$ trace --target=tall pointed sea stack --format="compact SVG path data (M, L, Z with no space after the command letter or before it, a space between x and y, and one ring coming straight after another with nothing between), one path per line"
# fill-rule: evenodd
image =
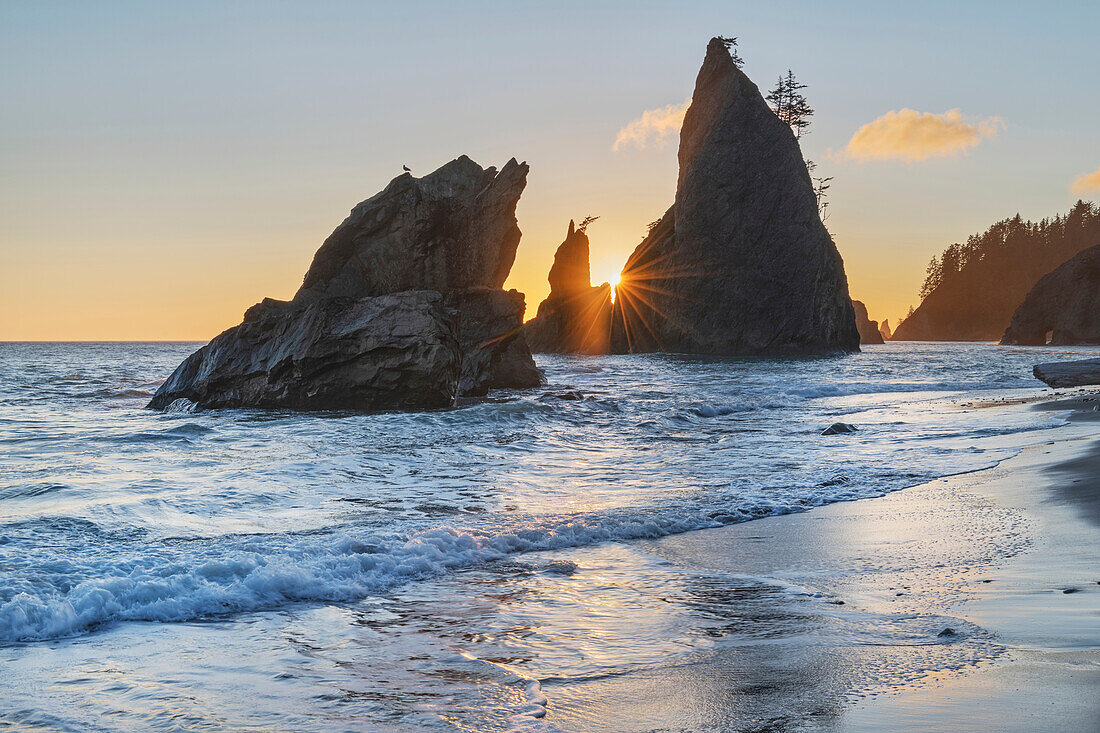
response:
M548 276L552 293L539 305L537 317L524 326L526 340L532 351L538 353L567 353L604 354L608 352L611 320L611 289L608 283L592 288L590 269L590 243L585 231L577 230L571 219L566 238L556 251L554 262Z
M674 204L628 259L615 299L612 344L614 352L660 351L711 354L814 354L858 350L859 338L841 257L820 219L812 184L797 141L791 129L776 117L756 87L734 63L721 40L711 39L681 131L678 186Z

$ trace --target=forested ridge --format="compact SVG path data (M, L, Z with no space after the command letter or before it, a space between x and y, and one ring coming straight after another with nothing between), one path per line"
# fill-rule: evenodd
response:
M1068 213L1036 222L1022 220L1020 215L997 222L981 233L972 235L963 243L952 244L930 262L920 293L922 304L898 325L892 337L896 340L998 340L1016 309L1039 279L1084 249L1100 243L1100 208L1089 202L1078 201Z

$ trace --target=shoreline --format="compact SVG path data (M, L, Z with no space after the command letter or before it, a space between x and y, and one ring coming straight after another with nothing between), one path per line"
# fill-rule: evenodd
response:
M815 606L806 623L808 631L775 635L763 653L721 648L675 668L674 681L634 672L611 681L550 684L543 687L550 703L546 720L571 731L598 730L601 722L623 732L662 729L869 731L1033 730L1096 731L1100 715L1100 439L1096 429L1095 394L1060 394L1038 404L1021 404L1008 409L1074 410L1064 431L989 468L939 479L876 498L830 504L805 513L777 516L635 544L679 567L764 577L794 587ZM620 701L632 700L628 719ZM794 603L805 614L804 599Z

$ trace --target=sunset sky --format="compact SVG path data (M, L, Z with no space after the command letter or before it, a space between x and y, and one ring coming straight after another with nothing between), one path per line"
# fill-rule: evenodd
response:
M1078 197L1100 201L1099 3L1013 3L583 2L220 3L0 2L0 340L207 339L238 322L245 308L265 297L290 298L320 243L357 202L377 192L407 164L419 176L464 153L483 165L501 165L513 156L532 165L518 215L523 238L508 285L526 292L529 317L547 292L546 273L571 217L601 216L590 228L594 281L609 279L674 196L678 121L711 35L738 35L746 73L766 90L789 67L804 83L817 115L801 146L832 180L830 229L844 258L852 295L867 302L872 318L897 320L916 297L928 259L947 245L1014 213L1035 219L1065 211Z

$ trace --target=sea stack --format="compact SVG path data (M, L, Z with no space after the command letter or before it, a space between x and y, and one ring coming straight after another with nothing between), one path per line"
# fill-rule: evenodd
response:
M870 320L867 308L864 303L858 300L851 300L855 314L856 324L860 339L860 344L884 344L884 339L877 321Z
M821 221L810 177L795 135L771 110L755 84L737 67L721 39L711 39L682 128L679 151L679 175L675 202L629 258L616 291L611 348L617 352L675 352L736 355L818 354L859 351L859 338L841 257Z
M892 336L892 331L888 319L884 319L881 323L879 327L879 331L882 338L885 341L891 340Z
M267 299L246 311L242 324L226 331L186 359L157 391L149 406L159 410L182 398L201 407L253 407L303 409L419 409L451 406L459 395L479 396L496 387L535 387L541 378L523 338L524 295L502 289L521 239L514 212L526 182L528 166L512 159L498 172L462 156L419 180L407 173L394 179L382 192L358 204L319 249L299 291L291 302Z
M609 349L611 318L611 288L607 282L597 287L591 286L590 263L590 241L585 231L577 229L571 219L565 239L558 248L548 276L551 292L538 308L537 317L524 326L527 343L534 353L560 353L605 354Z
M1017 309L1000 342L1005 345L1046 345L1100 344L1100 244L1083 251L1040 279Z

